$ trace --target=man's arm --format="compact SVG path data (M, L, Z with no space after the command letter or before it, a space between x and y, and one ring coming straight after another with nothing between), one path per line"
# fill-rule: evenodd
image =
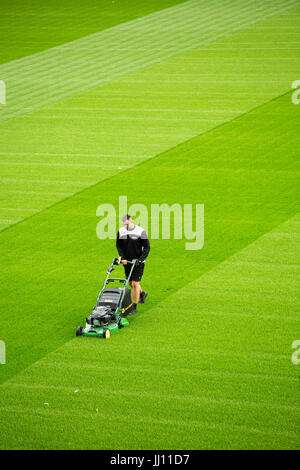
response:
M140 261L144 262L146 259L150 251L150 242L146 232L144 230L141 235L141 243L143 247L142 255L140 257Z
M123 259L124 257L124 253L122 249L122 242L119 236L119 231L118 231L116 243L116 247L120 257Z

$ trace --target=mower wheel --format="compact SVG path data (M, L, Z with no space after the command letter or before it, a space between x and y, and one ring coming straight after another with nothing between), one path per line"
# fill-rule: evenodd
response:
M103 338L108 339L110 338L111 334L109 329L104 329L103 332Z
M82 334L83 328L82 326L78 326L76 329L76 336L81 336Z

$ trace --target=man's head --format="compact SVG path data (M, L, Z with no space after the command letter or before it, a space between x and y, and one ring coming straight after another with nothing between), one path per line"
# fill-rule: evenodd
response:
M123 216L122 219L123 226L127 228L127 229L133 226L134 225L133 222L131 215L127 214Z

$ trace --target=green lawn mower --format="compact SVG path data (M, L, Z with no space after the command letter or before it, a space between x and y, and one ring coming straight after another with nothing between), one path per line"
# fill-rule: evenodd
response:
M120 265L120 259L114 258L107 270L107 275L102 288L99 293L93 312L86 318L86 327L78 326L76 330L76 336L96 336L96 337L108 339L112 333L117 332L120 328L130 325L126 317L130 312L132 306L131 295L131 290L127 287L131 277L134 267L140 262L137 260L133 260L130 262L132 265L128 278L110 278L112 271L115 270L115 266ZM119 282L124 285L121 287L107 288L106 286L112 282Z

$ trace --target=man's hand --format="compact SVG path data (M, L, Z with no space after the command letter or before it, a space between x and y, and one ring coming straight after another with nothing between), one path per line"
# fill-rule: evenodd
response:
M127 265L128 261L126 260L121 260L121 261L123 265Z

